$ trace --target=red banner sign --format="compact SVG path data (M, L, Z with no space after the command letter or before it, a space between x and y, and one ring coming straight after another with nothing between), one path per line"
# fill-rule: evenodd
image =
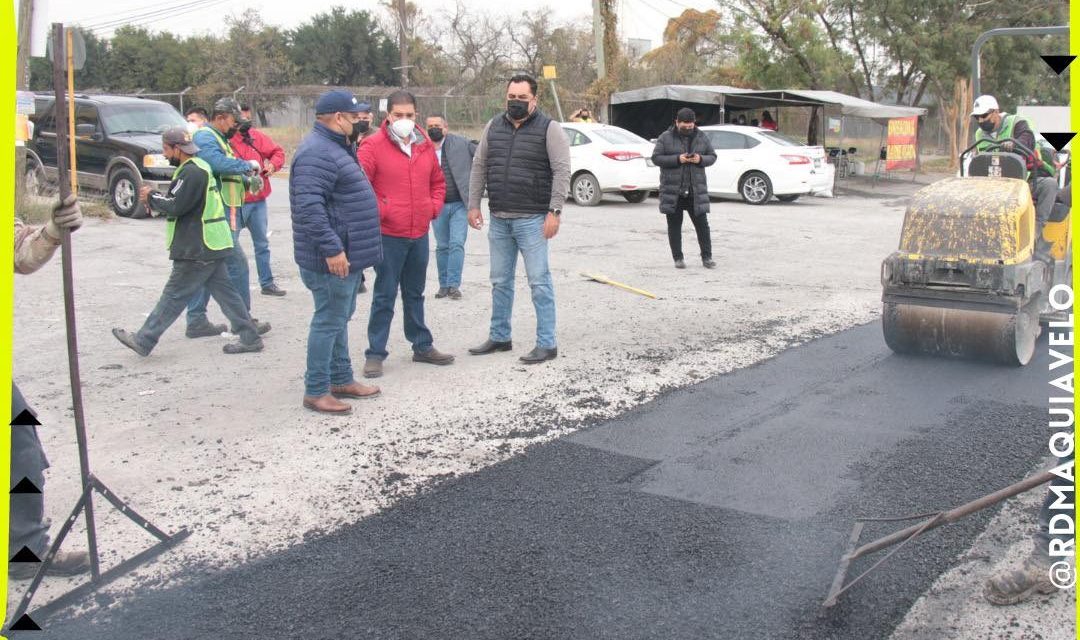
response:
M916 164L917 116L890 119L888 123L886 165L886 170L890 171L901 169L914 169Z

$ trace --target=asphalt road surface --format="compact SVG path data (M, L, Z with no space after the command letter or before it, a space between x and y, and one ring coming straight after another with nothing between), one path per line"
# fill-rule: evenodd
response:
M954 506L1021 479L1045 455L1047 359L1044 337L1036 361L1023 369L892 355L885 346L876 321L790 350L764 363L666 394L641 408L410 498L375 516L250 564L209 575L183 575L177 586L142 592L89 616L41 620L46 631L12 637L165 640L284 638L583 639L885 639L921 593L964 552L995 511L988 510L913 542L823 616L821 607L856 516L904 515ZM875 523L863 532L864 542L897 527ZM856 562L851 577L873 561Z

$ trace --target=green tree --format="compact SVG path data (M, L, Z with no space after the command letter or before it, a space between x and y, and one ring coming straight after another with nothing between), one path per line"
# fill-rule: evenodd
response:
M398 83L398 75L393 68L398 63L398 50L396 44L379 26L368 11L347 11L341 7L334 7L330 12L318 14L308 22L289 32L289 57L296 70L296 79L302 82L343 86L356 86L368 84L394 85Z

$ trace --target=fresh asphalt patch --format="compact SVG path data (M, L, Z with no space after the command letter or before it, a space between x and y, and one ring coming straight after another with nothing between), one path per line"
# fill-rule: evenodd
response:
M997 509L989 509L913 541L824 613L821 608L856 516L900 516L953 507L1019 480L1045 455L1047 359L1044 339L1037 359L1025 368L892 355L884 345L877 321L791 349L764 363L666 394L641 408L475 473L439 484L372 517L254 562L210 574L180 576L176 586L142 591L85 614L39 621L46 630L12 637L100 639L396 638L421 639L595 638L854 639L886 638L922 592L963 554ZM909 523L871 524L862 532L863 543ZM853 563L849 580L870 565L878 556Z

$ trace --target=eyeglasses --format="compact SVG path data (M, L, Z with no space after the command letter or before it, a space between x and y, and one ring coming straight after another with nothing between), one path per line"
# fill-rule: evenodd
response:
M987 113L980 115L976 115L975 118L977 122L982 122L990 118L992 112L987 112Z

